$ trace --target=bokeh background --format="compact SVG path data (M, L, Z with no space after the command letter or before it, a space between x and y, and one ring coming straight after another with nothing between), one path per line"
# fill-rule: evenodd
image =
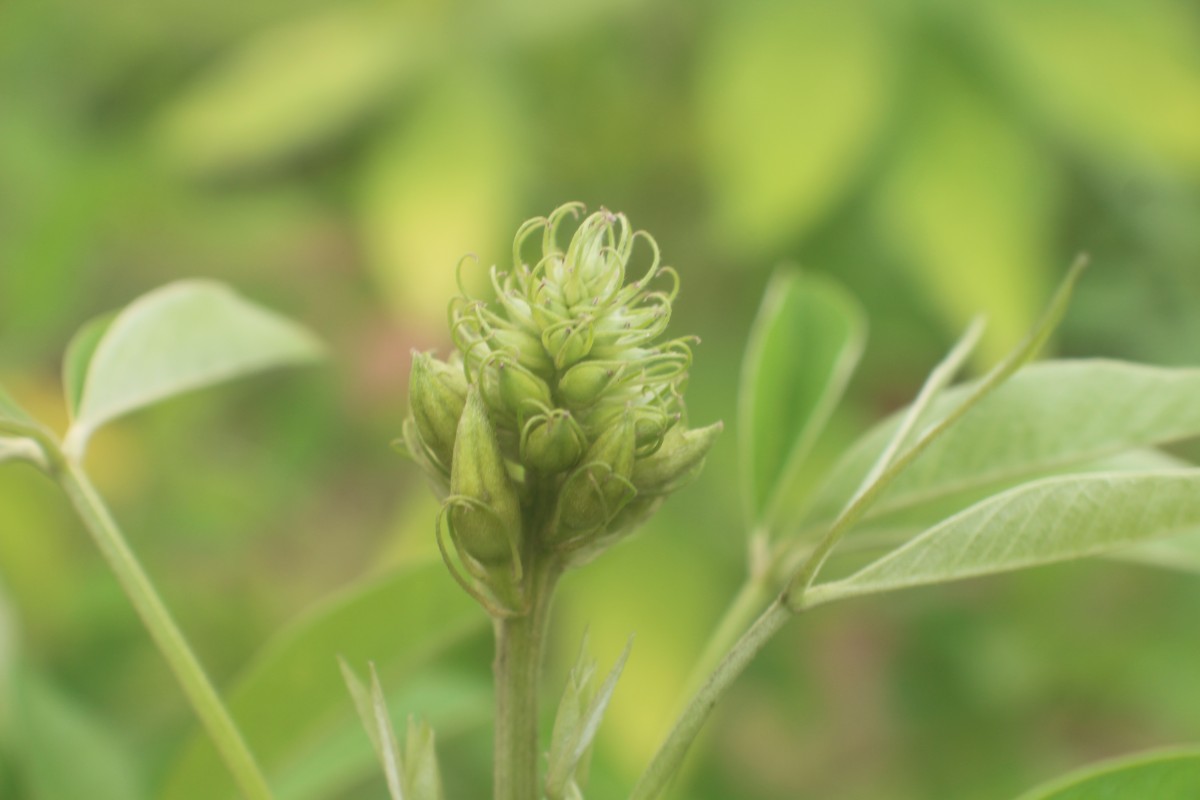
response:
M85 320L177 277L212 276L314 327L332 347L327 365L204 391L129 418L98 437L88 464L216 681L226 687L290 619L365 580L381 581L432 547L434 507L414 468L388 449L403 417L410 348L446 348L445 310L461 254L503 263L517 224L571 199L623 211L655 236L684 281L672 330L701 335L688 401L694 423L734 418L739 355L763 286L774 266L788 261L841 279L867 307L873 331L863 368L815 457L814 474L868 422L902 403L973 313L990 315L981 364L1015 340L1078 251L1094 261L1054 347L1061 354L1200 365L1200 5L1192 0L842 0L838 2L347 0L8 0L0 6L0 382L43 419L63 423L57 361L72 332ZM680 798L1003 799L1072 765L1142 747L1200 740L1200 578L1098 562L824 608L790 627L718 710ZM50 483L26 468L0 468L0 664L18 688L0 706L0 798L160 797L196 729L180 695L102 562ZM555 692L586 624L603 666L636 631L635 649L602 732L590 797L619 797L648 758L702 640L745 570L733 430L727 431L700 482L673 500L647 531L564 583L548 680ZM443 736L443 758L456 798L484 797L488 765L486 633L482 628L432 673L453 676L461 712ZM322 797L384 797L345 703L340 710L360 767ZM85 776L95 793L71 794L61 781L67 772ZM387 627L386 608L360 624Z

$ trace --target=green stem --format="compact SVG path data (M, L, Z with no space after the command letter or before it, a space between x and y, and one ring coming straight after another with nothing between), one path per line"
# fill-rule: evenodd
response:
M772 603L737 642L703 685L695 693L631 793L629 800L653 800L659 797L681 765L688 749L696 737L714 706L728 688L794 613L781 598Z
M208 733L247 800L271 800L272 794L267 782L236 725L213 687L177 625L125 540L118 526L85 473L78 465L59 460L52 472L63 488L181 686L193 709Z
M764 610L780 590L779 581L769 574L748 577L725 612L694 665L684 686L682 698L688 698L697 692L710 674L727 654L730 648Z
M541 795L538 780L539 747L538 724L538 692L551 600L561 570L551 559L544 559L531 565L529 589L531 596L531 610L524 615L497 619L495 623L496 654L493 666L496 700L494 759L494 780L495 800L535 800Z

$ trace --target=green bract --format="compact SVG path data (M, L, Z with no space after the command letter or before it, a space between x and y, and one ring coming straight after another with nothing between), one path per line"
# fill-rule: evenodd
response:
M445 363L428 354L415 355L410 390L411 414L405 426L405 445L440 488L451 476L446 508L459 577L474 576L463 583L495 613L520 613L519 603L502 600L533 553L556 554L571 562L591 556L639 524L663 498L698 472L720 426L686 431L683 395L694 336L662 341L679 286L676 270L662 265L658 246L646 232L632 230L624 215L602 210L585 217L564 246L564 226L584 209L573 202L523 224L515 236L511 269L490 268L491 298L476 297L466 290L450 304L450 326L456 350ZM486 475L493 486L512 484L502 495L519 498L519 510L496 507L497 492L466 491L462 476ZM483 415L468 424L465 416Z

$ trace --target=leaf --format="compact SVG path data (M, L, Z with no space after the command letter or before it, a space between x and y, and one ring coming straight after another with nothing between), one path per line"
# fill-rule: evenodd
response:
M377 752L383 766L389 790L394 800L406 800L403 785L404 769L400 752L400 746L391 719L386 698L373 663L371 669L370 709L374 720L368 720L368 724L373 724L377 738Z
M548 759L549 763L544 792L549 800L558 800L571 796L572 788L578 793L580 785L584 782L582 773L593 742L630 652L633 640L632 635L612 669L597 691L591 687L595 664L587 652L587 633L585 632L579 655L570 675L556 717Z
M1200 795L1200 748L1191 747L1152 751L1102 762L1081 769L1022 795L1018 800L1117 800L1121 798L1152 798L1156 800L1192 800Z
M1025 367L944 434L884 492L864 520L996 486L1006 486L1141 447L1200 436L1200 370L1161 368L1106 360L1046 361ZM865 434L833 470L827 484L820 490L806 519L816 523L832 518L850 497L903 418L902 411ZM945 391L927 415L939 419L973 390L973 383Z
M7 393L1 386L0 388L0 422L6 422L24 425L32 424L33 420Z
M85 384L88 369L96 348L116 317L116 314L109 313L95 318L83 326L76 334L69 343L64 356L62 382L69 413L73 420L78 412Z
M835 283L820 277L786 269L777 272L768 286L753 327L744 358L739 405L739 433L743 478L743 493L748 515L753 523L771 525L799 470L841 397L861 355L865 340L866 318L857 303Z
M917 82L925 91L911 102L910 126L896 147L896 155L881 180L875 210L880 230L951 330L960 330L974 316L984 314L990 322L979 353L985 360L1003 355L1028 328L1046 291L1051 262L1051 226L1057 193L1052 164L1025 132L1014 126L1004 110L988 104L985 93L955 77L962 70L933 60Z
M44 450L36 440L45 437L46 431L34 420L0 387L0 464L9 461L25 461L45 466Z
M403 82L411 78L434 53L424 20L415 14L402 21L392 12L355 4L319 11L265 31L210 68L187 93L167 108L157 127L158 140L170 160L184 172L225 174L271 166L319 147L347 132L381 106L390 103ZM320 57L296 57L319 53Z
M825 219L850 192L880 138L887 112L892 70L890 42L881 17L870 4L852 1L839 3L744 2L733 6L717 20L700 53L698 99L707 168L716 201L717 226L732 247L765 251L808 231Z
M377 768L350 707L336 658L340 655L350 662L375 661L381 674L398 689L406 711L418 712L436 723L444 734L490 715L490 682L485 661L472 652L464 668L449 659L457 647L474 642L486 631L486 618L446 573L441 561L424 561L348 591L314 608L270 642L226 694L233 714L281 800L311 799L338 796ZM167 777L160 800L216 800L235 797L235 790L206 738L194 736Z
M446 300L457 291L455 266L469 251L483 254L486 264L494 263L511 236L512 220L518 217L524 147L528 140L511 87L495 76L477 72L467 75L453 73L408 110L401 126L381 137L380 144L369 153L359 192L361 234L370 271L396 313L408 321L444 325ZM466 280L483 280L482 268L462 270Z
M401 785L401 771L399 751L394 745L395 738L386 709L386 703L376 703L375 686L379 683L372 668L372 686L368 688L344 659L339 656L338 661L344 680L352 698L356 711L384 771L390 796L395 800L403 800ZM381 705L384 713L382 720L379 715Z
M972 18L1002 68L998 72L1014 84L1031 109L1045 117L1054 131L1106 168L1122 163L1152 168L1173 176L1181 171L1195 176L1200 168L1200 44L1195 9L1183 4L1150 0L1129 3L1070 0L1048 3L1031 0L981 2Z
M424 720L419 721L410 714L406 733L404 762L408 766L405 776L406 800L444 800L444 792L436 754L436 739L432 727Z
M1049 478L1023 485L977 504L939 524L847 578L815 587L805 596L805 607L838 599L950 581L1098 555L1139 542L1200 530L1200 469L1148 473L1117 473Z
M1130 548L1118 551L1112 554L1112 558L1156 567L1192 573L1200 575L1200 530L1160 540L1154 540L1140 543Z
M67 435L65 449L77 458L81 456L92 433L106 422L130 412L181 393L273 367L310 361L320 356L323 347L309 331L286 318L248 302L220 283L197 280L176 282L142 296L118 313L94 347L83 381L75 420ZM94 332L89 326L70 353L66 371L71 387L79 380L74 374Z
M20 734L16 739L25 776L33 797L39 800L55 800L59 798L87 798L91 800L136 800L147 796L133 759L113 731L109 730L87 710L28 669L23 667L16 676L15 729Z

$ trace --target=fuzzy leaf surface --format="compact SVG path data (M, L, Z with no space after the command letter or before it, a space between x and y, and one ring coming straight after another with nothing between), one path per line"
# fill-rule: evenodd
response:
M1045 361L1023 368L929 447L882 495L865 519L937 502L957 494L1009 485L1138 448L1200 435L1200 369L1169 369L1108 360ZM828 483L819 492L807 517L814 523L832 518L853 492L900 422L902 413L889 418L864 435L835 468ZM945 391L927 415L930 420L942 417L972 390L971 383Z
M983 501L933 527L845 579L815 587L806 598L806 604L815 605L837 599L958 580L1097 555L1141 542L1200 530L1200 468L1136 474L1114 473L1049 478L1023 485Z

